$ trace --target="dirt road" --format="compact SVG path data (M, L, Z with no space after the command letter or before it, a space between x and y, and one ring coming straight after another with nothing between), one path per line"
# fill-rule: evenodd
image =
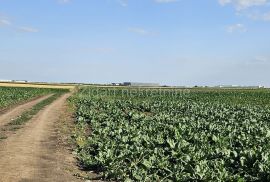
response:
M47 95L31 101L24 104L20 105L5 112L3 113L5 114L0 115L0 127L5 125L9 123L11 120L16 118L22 114L25 111L31 108L38 103L46 99L52 95Z
M66 168L67 168L66 162L67 158L63 153L58 151L57 142L57 131L55 127L57 122L58 122L64 107L66 99L71 95L69 93L62 96L41 111L22 128L16 132L17 133L0 142L0 182L28 182L33 181L44 182L77 181Z

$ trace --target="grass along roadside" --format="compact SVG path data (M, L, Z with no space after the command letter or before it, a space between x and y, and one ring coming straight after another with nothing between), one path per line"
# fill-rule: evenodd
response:
M65 139L66 146L68 146L73 156L76 160L75 161L75 166L77 166L70 169L70 173L78 179L82 180L83 181L102 182L102 176L99 174L93 171L89 171L84 169L79 159L78 155L79 151L78 150L78 146L80 146L85 145L90 131L88 127L83 123L82 122L78 123L76 119L76 114L77 108L75 100L77 99L76 95L77 95L79 90L75 89L72 96L67 100L66 111L66 116L61 116L62 124L60 120L57 128L60 128L60 132L59 136L66 136L66 141Z
M56 93L48 98L40 102L34 106L29 110L25 111L22 115L13 120L2 128L1 127L0 136L0 141L1 139L5 139L8 137L8 133L14 131L15 131L21 128L21 126L30 120L41 110L45 107L50 104L58 98L65 92L58 92L60 93Z

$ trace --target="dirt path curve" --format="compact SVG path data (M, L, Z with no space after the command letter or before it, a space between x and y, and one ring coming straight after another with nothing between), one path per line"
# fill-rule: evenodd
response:
M65 168L63 156L57 150L57 135L55 127L55 123L58 121L65 104L66 99L72 94L69 93L62 96L37 114L37 115L15 134L0 143L0 182L29 182L33 181L44 182L77 181Z
M19 116L25 111L31 108L38 103L46 99L52 95L47 95L31 101L18 106L2 114L0 114L0 127L3 126L7 124L13 119L17 118Z

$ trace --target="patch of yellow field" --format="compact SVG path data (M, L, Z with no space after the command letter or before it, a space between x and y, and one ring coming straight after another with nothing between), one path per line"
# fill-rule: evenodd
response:
M45 84L33 83L16 83L4 82L0 82L0 87L23 87L40 88L47 88L64 89L69 89L71 90L75 88L75 85L53 84L47 84L43 83Z

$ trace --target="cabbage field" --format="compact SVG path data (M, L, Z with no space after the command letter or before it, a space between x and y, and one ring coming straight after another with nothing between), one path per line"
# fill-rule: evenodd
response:
M9 106L15 104L26 101L33 98L51 93L53 93L57 91L56 89L52 89L34 88L25 88L19 87L21 88L11 87L0 87L0 110Z
M183 90L165 89L136 89L114 88L98 88L88 87L82 89L70 100L75 104L77 129L75 137L77 144L77 154L81 164L85 169L94 171L101 174L104 179L120 181L239 181L270 181L270 91L266 89L249 90L213 89L187 89Z

